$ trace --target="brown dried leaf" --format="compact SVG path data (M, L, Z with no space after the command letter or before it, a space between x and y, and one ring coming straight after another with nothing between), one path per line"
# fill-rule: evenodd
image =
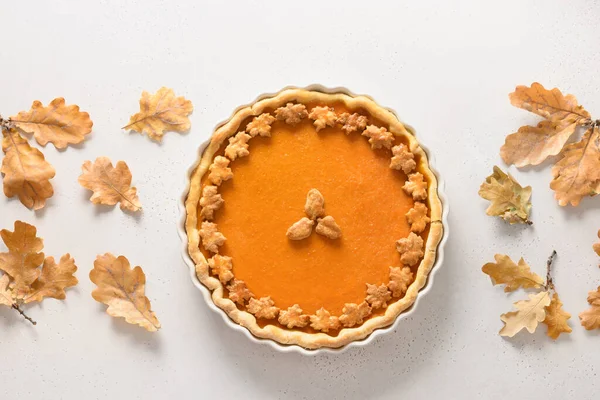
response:
M47 257L44 262L39 278L31 285L31 289L24 298L24 302L28 303L36 301L41 302L45 297L49 297L62 300L66 298L65 289L76 285L79 281L73 275L77 270L74 260L69 254L64 254L57 265L53 257Z
M91 161L86 161L82 166L82 173L78 180L81 186L94 192L90 199L93 204L114 205L119 202L121 210L138 211L142 209L137 194L137 189L131 186L132 175L127 165L124 161L118 161L115 168L108 157L98 157L92 166Z
M562 309L562 304L563 305L556 293L554 293L551 300L550 305L545 308L546 313L546 317L543 322L548 328L547 335L553 339L557 339L561 333L568 333L572 332L572 328L568 324L567 320L570 319L571 315Z
M114 317L121 317L131 324L136 324L152 332L158 330L161 325L151 307L149 299L145 295L145 287L146 277L140 266L136 266L133 270L125 256L116 257L109 253L97 256L94 267L89 276L91 281L98 286L92 293L92 297L97 301L108 305L107 313Z
M555 197L558 201L559 205L564 206L569 203L576 207L584 196L595 196L600 190L600 132L598 127L594 127L585 133L581 141L567 145L563 150L562 157L552 169L553 177L554 177L549 186L555 191Z
M23 111L10 118L11 122L20 130L28 133L32 133L39 144L44 146L50 141L57 149L64 149L70 144L77 144L83 142L86 135L90 133L93 125L88 113L79 111L79 107L75 105L66 106L64 98L55 98L47 107L43 107L42 103L36 100L33 103L30 111Z
M31 285L38 279L40 272L39 267L44 260L43 245L43 240L37 236L37 231L35 227L26 223L17 220L14 224L14 233L5 229L0 232L0 234L9 251L4 253L0 253L0 269L12 278L11 288L12 286L13 297L21 299L30 292Z
M539 123L537 127L529 126L522 126L517 132L507 136L504 145L501 147L500 154L505 163L509 165L513 164L517 167L521 167L531 165L538 165L544 161L547 157L555 155L559 153L567 141L575 131L577 124L559 125L553 122L545 120Z
M486 211L487 215L494 216L499 216L511 224L518 223L531 223L528 218L531 207L530 196L531 198L531 186L523 188L510 174L506 174L495 165L493 169L493 174L487 177L485 182L480 186L479 195L483 198L492 202Z
M54 193L52 185L49 181L55 176L55 170L45 159L43 154L38 150L31 147L27 141L14 129L3 131L2 149L5 154L0 172L4 175L4 192L7 197L11 197L18 196L20 201L27 207L36 210L43 208L48 198L52 197Z
M579 314L580 321L582 326L584 326L586 330L591 330L600 328L600 285L597 290L589 292L587 300L592 307Z
M525 327L531 334L535 331L539 323L545 320L546 316L546 307L550 305L551 300L548 292L544 291L536 294L529 294L529 299L516 302L514 304L517 311L513 312L509 312L501 315L501 319L505 324L503 328L499 332L501 336L505 336L512 337Z
M6 273L0 277L0 305L4 305L12 307L16 304L13 298L12 294L12 290L10 290L8 286L9 284L9 277Z
M531 271L529 266L522 257L517 265L506 255L496 254L495 259L496 263L487 263L482 267L482 271L490 277L493 285L505 284L504 292L511 292L520 288L526 289L531 288L541 288L544 284L543 278Z
M160 142L163 136L166 131L185 132L189 130L191 125L190 121L188 117L193 111L193 106L191 102L183 97L175 97L174 90L162 86L153 96L144 90L140 102L140 111L132 116L128 124L122 129L129 129L141 133L146 133L152 139Z
M600 242L593 244L593 249L595 253L599 256L600 256ZM600 239L600 229L597 234Z
M558 88L547 90L541 84L534 82L530 87L522 86L518 86L515 91L509 95L510 100L512 105L521 108L539 115L549 120L566 124L576 123L580 125L584 124L589 121L590 115L582 106L578 105L576 98L572 95L563 95Z

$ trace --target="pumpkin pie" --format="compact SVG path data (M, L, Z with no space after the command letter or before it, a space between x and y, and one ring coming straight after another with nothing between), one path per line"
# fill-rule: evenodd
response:
M438 196L436 177L429 168L427 156L414 136L393 113L366 97L298 89L288 89L240 109L225 123L215 130L190 179L190 188L186 200L188 251L195 264L197 277L212 293L212 301L236 323L247 328L254 336L311 349L325 347L336 348L366 337L376 329L388 326L414 303L435 262L437 247L443 235L442 205Z

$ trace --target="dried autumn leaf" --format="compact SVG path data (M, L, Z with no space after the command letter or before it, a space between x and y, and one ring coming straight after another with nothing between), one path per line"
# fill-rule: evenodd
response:
M182 96L176 98L173 89L162 87L156 93L152 95L144 91L140 100L140 112L131 116L129 123L122 129L130 129L139 133L146 133L152 140L161 141L163 136L166 131L184 132L189 131L191 124L188 116L193 112L193 104Z
M131 324L136 324L151 332L160 329L160 324L155 314L151 309L150 301L145 295L145 274L139 266L132 269L126 257L122 256L116 257L109 253L97 257L94 263L94 267L89 275L91 281L98 286L92 293L92 297L97 301L108 305L107 313L114 317L121 317Z
M497 254L494 256L496 263L487 263L482 267L482 271L486 274L490 276L493 285L504 284L506 285L504 289L505 292L511 292L520 288L526 289L529 288L541 288L544 284L544 280L538 275L530 270L529 266L521 257L517 266L507 255Z
M516 302L514 305L518 311L514 312L509 312L501 315L501 320L505 323L504 327L500 330L500 335L505 336L512 337L524 328L533 333L540 322L544 321L546 314L545 308L550 304L551 300L548 292L544 291L536 294L529 294L529 299Z
M6 273L0 277L0 305L5 305L11 307L16 304L12 296L12 291L8 288L9 282L9 277Z
M590 115L582 106L578 105L576 98L572 95L563 95L558 88L549 90L544 88L540 83L534 82L530 87L522 86L518 86L515 91L509 95L510 100L512 105L521 108L539 115L551 121L567 124L576 123L580 125L584 124L589 121Z
M505 173L496 166L493 169L493 174L487 177L485 182L480 186L479 195L483 198L492 202L486 211L487 215L494 216L499 216L511 224L518 223L531 223L528 218L531 207L530 196L531 198L531 186L523 187L510 175Z
M64 149L70 144L77 144L82 142L91 131L93 123L90 118L88 113L79 111L79 107L76 105L65 106L65 100L63 97L52 100L47 107L43 107L42 103L36 100L33 103L30 111L23 111L10 118L11 122L19 129L25 132L33 134L37 142L44 147L50 141L57 149Z
M66 296L65 289L69 287L75 286L78 282L77 278L73 276L77 269L74 260L69 254L64 254L57 265L53 257L47 257L44 262L39 278L31 285L31 289L24 298L24 302L28 303L36 301L41 302L45 297L49 297L63 300Z
M600 256L600 242L593 244L593 249L595 253L599 256ZM598 236L600 239L600 229L598 232Z
M562 304L563 305L556 293L554 293L550 303L545 309L546 313L546 317L543 322L548 328L547 335L553 339L557 339L561 333L568 333L572 332L572 328L568 324L567 320L570 319L571 315L562 309Z
M105 157L98 157L92 166L91 161L86 161L82 166L82 175L77 179L81 186L94 192L90 199L95 204L114 205L120 201L120 208L124 210L135 211L141 210L141 206L137 194L137 189L131 186L132 175L127 165L124 161L119 161L114 168L109 158Z
M575 131L577 124L573 123L566 125L562 125L546 120L539 123L537 127L529 126L522 126L517 132L507 136L504 145L501 147L500 154L505 163L509 164L513 164L517 167L521 167L531 165L538 165L544 161L547 157L555 155L559 153L567 141Z
M6 196L10 198L16 195L25 206L31 209L37 210L44 207L47 199L54 195L52 184L48 181L53 178L55 174L55 170L45 159L43 154L38 150L31 147L27 141L14 129L3 131L2 149L5 154L0 172L4 175L4 192Z
M564 206L569 203L576 207L584 196L595 196L600 190L600 135L599 128L596 126L587 131L579 142L567 145L563 150L562 157L552 169L553 179L550 184L551 189L555 190L555 197L558 201L559 205Z
M592 307L579 314L580 321L582 326L584 326L586 330L591 330L600 328L600 287L594 291L589 292L587 300Z
M0 234L9 251L0 254L0 269L10 276L12 280L11 288L13 294L13 298L22 298L30 292L30 287L40 274L40 270L38 268L44 260L44 253L41 251L43 247L43 242L41 238L37 237L37 231L35 227L26 223L17 220L14 224L14 232L3 229Z

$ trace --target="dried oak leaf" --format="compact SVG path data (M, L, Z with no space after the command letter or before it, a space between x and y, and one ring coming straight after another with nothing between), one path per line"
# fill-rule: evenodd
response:
M271 124L275 121L275 117L268 113L264 113L254 118L251 122L247 124L246 128L246 132L252 137L259 135L265 137L271 137Z
M565 147L562 153L562 157L555 165L552 170L553 178L550 184L551 189L555 190L555 197L558 201L559 205L564 206L569 203L576 207L584 196L595 196L600 190L600 131L598 127L595 127L587 131L579 142L570 144Z
M232 271L232 258L227 256L223 256L216 254L208 260L208 264L211 269L212 273L217 276L222 284L225 284L234 278Z
M408 289L409 285L412 283L414 275L409 267L390 267L389 280L388 287L391 292L393 297L400 297L404 295Z
M340 238L342 235L341 229L332 216L327 216L323 218L319 218L315 231L316 233L326 237L334 240Z
M423 232L430 221L430 218L427 216L428 210L427 206L424 203L416 201L413 206L406 214L407 221L410 225L410 229L412 232L419 233Z
M584 326L586 330L591 330L600 328L600 285L597 290L589 292L587 300L591 307L583 312L579 314L580 321L582 326Z
M0 254L0 269L10 276L12 279L11 287L14 298L21 299L29 293L32 285L40 275L39 266L44 262L44 253L41 251L43 247L43 240L37 236L37 231L35 227L26 223L17 220L14 224L14 232L3 229L0 234L9 251Z
M335 330L340 328L340 322L337 316L332 316L327 310L322 307L316 311L315 315L311 315L310 318L311 323L310 325L313 329L325 332L327 332L330 330Z
M43 107L42 103L36 100L33 103L30 111L23 111L10 118L13 125L22 131L33 134L37 142L44 147L50 141L57 149L64 149L70 144L77 144L83 142L86 135L91 132L93 123L90 118L88 112L81 112L77 105L66 106L64 98L55 98L47 107Z
M402 263L407 265L412 266L416 265L420 259L424 256L424 243L423 239L419 236L412 232L408 236L408 237L400 239L396 242L396 246L397 250L400 254Z
M251 136L243 132L239 132L234 136L228 139L229 143L224 152L225 156L226 156L233 161L237 158L246 157L249 153L249 146L248 142L251 138Z
M277 119L281 121L285 121L285 123L293 125L297 124L307 117L308 113L305 106L302 104L287 103L285 107L280 107L275 110L275 115Z
M218 231L217 224L205 221L201 223L201 227L199 230L199 235L201 238L202 243L205 249L213 253L218 253L220 245L221 246L226 242L226 238L223 234Z
M593 244L593 249L595 253L599 256L600 256L600 242ZM600 229L597 234L600 239Z
M346 303L342 310L342 314L339 318L339 322L345 327L350 327L361 324L365 318L369 316L371 312L371 308L367 302L363 301L363 302L359 304L351 303Z
M531 223L528 218L531 207L530 196L531 198L531 186L523 188L510 174L506 174L495 165L493 169L493 174L487 177L485 182L480 186L479 195L483 198L492 202L486 211L487 215L494 216L499 216L511 224L518 223Z
M333 127L338 119L337 115L332 107L323 107L317 106L312 109L309 115L308 115L310 119L314 120L314 124L317 132L327 127Z
M496 263L487 263L482 267L482 271L490 277L493 285L505 284L504 292L511 292L520 288L526 289L531 288L541 288L544 284L544 280L538 275L530 270L529 266L521 257L517 266L507 255L497 254L494 256Z
M245 305L245 302L249 300L255 295L251 292L248 288L244 281L236 279L232 279L234 280L226 287L229 292L229 298L234 302L240 305Z
M64 254L57 265L53 257L47 257L44 261L40 276L31 286L31 290L24 296L24 302L28 303L36 301L41 302L44 298L49 297L62 300L66 298L65 288L75 286L78 282L77 278L73 275L77 270L74 259L68 254Z
M511 134L506 137L505 144L501 147L500 154L505 163L509 165L513 164L517 167L521 167L531 165L538 165L544 161L547 157L555 155L559 153L567 141L575 131L576 123L565 125L546 120L539 123L537 127L531 126L523 126L515 133Z
M274 306L274 302L269 296L258 299L251 298L248 304L247 308L248 312L255 315L256 318L271 319L275 319L279 313L279 308Z
M12 295L12 291L8 287L10 279L8 275L5 274L0 277L0 305L4 305L12 307L16 304L14 300Z
M31 209L37 210L44 207L47 199L54 195L52 184L48 181L55 176L55 170L45 159L43 154L38 150L31 147L27 141L14 129L3 131L2 149L5 154L0 171L4 175L3 184L5 195L10 198L16 195L25 206Z
M505 325L499 332L501 336L505 336L512 337L525 327L530 333L534 332L540 322L544 321L546 317L546 307L550 305L551 300L548 292L544 291L536 294L529 294L529 299L516 302L514 305L518 311L505 313L500 316Z
M312 232L312 228L315 222L305 216L303 218L296 222L287 230L286 235L290 240L301 240L306 238L310 236Z
M209 167L209 171L208 180L215 185L218 186L223 182L233 178L232 170L228 167L231 161L227 158L222 156L216 156L213 161L213 162Z
M199 203L202 208L200 214L201 218L208 220L212 220L214 216L214 212L220 208L224 202L222 195L218 194L218 190L217 186L211 185L206 185L203 189L201 198Z
M403 186L403 189L407 194L412 196L415 201L427 199L427 183L424 179L424 177L420 172L416 172L408 175L408 179Z
M309 190L305 204L305 213L310 219L314 220L325 215L325 200L323 196L319 190L313 188Z
M413 171L416 167L416 163L414 159L414 154L408 150L407 146L403 144L399 144L399 145L392 147L392 156L390 164L390 168L398 170L402 170L406 175Z
M296 327L302 328L307 326L310 320L310 316L303 314L303 311L297 303L285 310L281 310L279 314L278 322L283 325L290 329Z
M114 168L109 158L105 157L99 157L93 162L86 160L82 166L82 173L78 179L79 184L86 189L93 191L90 201L94 204L113 205L119 202L121 210L138 211L142 209L137 194L137 189L131 186L132 175L127 165L124 161L119 161Z
M133 270L127 258L123 256L116 257L109 253L97 256L94 266L89 275L90 280L98 286L93 290L92 297L97 301L107 305L107 313L114 317L121 317L131 324L136 324L152 332L158 330L161 326L155 314L151 309L150 301L145 295L145 287L146 277L140 266L136 266Z
M394 135L390 132L384 127L378 127L374 125L369 125L362 133L363 136L369 137L369 143L372 149L379 149L383 147L388 149L392 148L394 139Z
M383 284L379 286L366 283L367 291L366 302L374 309L385 308L387 307L387 303L392 297L387 285Z
M563 305L556 293L554 293L550 303L545 309L546 313L546 317L543 322L548 328L547 335L553 339L557 339L561 333L568 333L572 332L572 328L568 324L567 320L570 319L571 315L562 309L562 304Z
M173 90L162 86L154 95L144 91L140 100L140 112L137 113L130 117L130 122L122 129L130 129L139 133L146 133L152 139L156 141L161 141L165 131L185 132L189 130L191 125L188 115L194 110L191 102L182 96L176 97Z
M567 124L576 123L581 125L589 121L590 115L582 106L578 105L576 98L572 95L563 95L558 88L549 90L544 88L540 83L534 82L531 87L523 86L518 86L515 91L509 95L510 100L512 105L521 108L539 115L551 121Z
M366 116L355 113L352 114L348 113L344 113L339 116L337 122L343 125L341 128L347 135L353 132L365 129L369 120Z

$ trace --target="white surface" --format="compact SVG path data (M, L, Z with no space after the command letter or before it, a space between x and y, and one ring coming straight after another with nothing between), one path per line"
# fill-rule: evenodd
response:
M34 329L9 309L0 310L0 398L38 399L175 398L317 398L491 398L591 398L597 391L598 337L579 326L576 315L587 307L586 294L600 283L598 259L591 250L598 225L600 199L586 199L577 209L558 207L549 188L550 168L509 169L522 183L533 185L533 228L511 227L484 215L485 202L477 197L478 186L499 159L498 152L505 135L536 119L510 106L506 95L517 85L538 81L574 94L597 117L600 113L600 88L597 78L600 4L591 1L419 2L390 2L377 9L376 2L339 2L329 5L298 2L285 6L280 2L203 3L194 1L84 2L3 2L0 29L1 112L6 116L28 108L34 98L46 102L59 95L89 111L95 124L92 137L81 147L59 152L49 145L44 152L58 172L53 182L56 193L43 212L33 213L14 200L0 199L0 228L11 228L15 218L34 223L44 238L46 254L57 256L70 251L78 263L80 283L63 302L48 300L28 311L40 323ZM421 300L419 312L403 321L396 330L363 349L352 349L340 356L303 357L297 354L279 354L232 331L204 304L181 259L176 231L177 205L185 171L195 157L196 148L218 121L228 117L234 108L259 94L291 84L304 85L315 82L351 88L397 110L436 155L438 169L444 174L451 205L452 235L447 247L445 264L436 276L434 290ZM573 316L574 334L555 343L546 337L543 326L535 335L521 334L510 340L499 338L500 316L520 295L508 296L490 284L479 268L497 252L524 257L541 274L545 260L554 247L558 252L555 280L566 308ZM143 266L148 278L147 292L164 328L154 335L109 317L90 295L93 286L87 276L96 255L107 251L128 256L132 263ZM103 155L128 161L145 210L140 218L92 206L77 181L82 161ZM192 131L186 135L167 133L162 146L119 129L136 110L141 90L155 90L165 84L193 101Z

